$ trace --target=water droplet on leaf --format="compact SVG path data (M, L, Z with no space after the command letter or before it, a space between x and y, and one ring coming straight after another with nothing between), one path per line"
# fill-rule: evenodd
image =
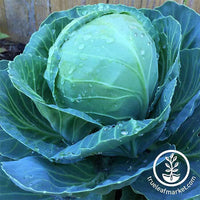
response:
M55 29L52 29L52 33L55 34Z
M128 171L132 171L132 166L128 166L130 167L126 170Z
M69 75L73 73L74 69L74 68L71 67L68 72ZM63 80L64 80L64 79L63 78Z
M142 39L145 35L144 33L141 33L141 34Z
M85 47L84 44L80 44L82 45L79 45L79 50L81 50Z
M90 83L89 82L89 87L92 88L92 84Z
M141 55L144 56L145 52L144 50L141 50Z
M121 130L121 134L124 135L128 135L128 131L124 130Z
M62 77L61 81L61 85L64 85L65 81Z
M133 25L129 25L130 30L131 29L135 29L135 26Z

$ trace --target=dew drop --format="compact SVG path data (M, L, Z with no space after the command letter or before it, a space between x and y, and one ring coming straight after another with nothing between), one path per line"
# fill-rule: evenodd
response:
M75 101L78 103L82 100L82 98L81 94L79 94Z
M118 105L116 102L114 105L115 108L119 106Z
M132 172L132 166L128 166L130 167L126 170L130 172L131 170Z
M103 129L105 131L109 128L105 126Z
M74 69L75 68L70 68L68 72L69 75L73 73ZM64 79L63 78L63 80L64 80Z
M87 15L88 13L89 12L85 10L83 11L82 12L83 15Z
M89 82L89 87L92 88L92 84L90 83Z
M103 11L104 9L103 5L101 4L99 4L98 9L99 11Z
M121 134L124 135L128 135L128 131L124 130L121 130Z
M64 85L65 81L62 77L61 81L61 85Z
M122 127L124 125L121 123L122 122L118 123L118 127Z
M140 128L135 128L135 132L141 131L140 130Z
M39 152L39 148L37 146L36 148L35 146L34 151Z
M148 42L147 45L150 46L151 44L151 42Z
M79 45L79 50L81 50L85 47L84 44L80 44L82 45Z
M144 56L145 52L144 50L141 50L141 55Z
M80 94L84 97L86 95L86 91L84 91Z
M141 33L141 34L142 39L145 35L144 33Z
M99 124L101 121L100 119L96 119L96 120Z
M55 34L55 29L52 29L52 33Z
M83 65L83 63L79 63L79 67L82 67Z
M129 25L130 30L131 29L135 29L135 26L133 25Z
M134 33L135 38L137 35L137 33Z
M70 100L73 104L75 101L75 99L74 98L70 98Z
M162 48L165 49L166 47L166 45L163 45Z

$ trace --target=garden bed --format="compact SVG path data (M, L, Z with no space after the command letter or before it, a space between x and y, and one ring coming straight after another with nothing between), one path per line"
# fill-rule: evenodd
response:
M2 39L4 40L0 40L0 47L6 50L2 53L0 53L0 60L6 59L7 60L13 60L15 56L23 52L25 45L21 43L17 42L14 42L7 39Z

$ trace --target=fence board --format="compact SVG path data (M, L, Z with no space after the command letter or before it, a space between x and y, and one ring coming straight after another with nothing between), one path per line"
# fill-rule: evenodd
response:
M33 32L37 30L41 22L52 12L56 11L69 9L77 5L82 5L100 3L123 4L130 6L134 6L138 8L142 7L153 8L160 5L167 0L0 0L0 31L7 33L14 39L25 43L29 40L30 36ZM185 2L188 6L194 9L198 12L200 12L200 0L175 0L176 2L181 3Z
M34 14L34 1L32 0L22 0L18 1L8 0L4 0L4 4L5 8L7 23L7 31L6 31L10 36L16 40L24 42L26 42L33 32L36 31L36 26Z
M5 10L4 0L0 0L0 23L1 31L3 32L7 32L7 28L8 30L7 26L7 22Z
M34 5L35 13L35 17L36 27L38 30L38 28L41 23L50 13L50 0L35 0Z

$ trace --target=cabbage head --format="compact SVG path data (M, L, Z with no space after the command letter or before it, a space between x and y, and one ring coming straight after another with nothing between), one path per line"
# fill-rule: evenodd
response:
M190 8L173 2L167 2L161 6L154 9L139 9L122 5L102 4L78 6L68 10L53 13L42 23L38 31L33 34L23 53L11 61L4 60L0 61L0 159L1 164L0 175L0 199L5 200L111 200L162 199L171 200L200 199L200 193L200 56L200 16ZM151 187L147 178L153 175L153 164L155 159L160 152L175 149L186 155L190 163L191 170L187 180L194 176L198 177L187 191L173 195L165 194ZM174 191L184 186L185 182L181 186L173 187ZM163 164L164 156L157 165Z

